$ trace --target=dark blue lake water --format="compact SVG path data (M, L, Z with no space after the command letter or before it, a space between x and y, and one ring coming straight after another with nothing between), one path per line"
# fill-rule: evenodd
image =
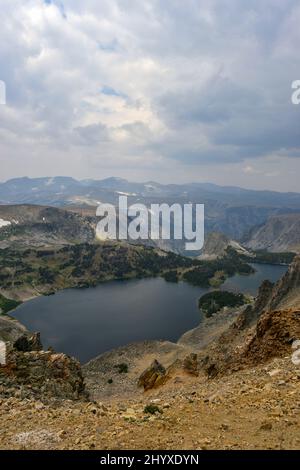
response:
M198 325L201 319L197 304L199 297L208 291L208 289L194 287L182 282L177 284L169 283L161 278L150 278L138 280L122 281L114 281L102 284L94 288L82 289L69 289L58 292L54 295L36 298L23 304L15 310L14 316L24 324L29 330L41 332L42 341L45 348L51 345L56 350L77 357L81 362L85 362L103 352L131 342L144 340L157 339L176 341L186 331ZM250 276L241 276L237 275L227 280L221 288L255 295L259 286L263 280L277 281L287 269L283 266L255 265L256 273Z

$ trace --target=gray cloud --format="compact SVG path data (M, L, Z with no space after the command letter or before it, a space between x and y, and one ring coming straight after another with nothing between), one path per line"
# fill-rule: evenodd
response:
M224 174L224 184L240 184L239 178L248 186L282 187L279 174L300 157L299 107L291 105L291 82L299 77L300 6L298 0L230 1L212 0L145 0L141 2L137 0L59 0L2 0L2 10L7 18L0 31L0 78L7 84L7 105L0 107L0 149L1 179L19 175L69 174L79 177L118 175L135 178L178 180L178 175L191 181L203 172L208 180L217 181L216 167L235 165L235 170ZM293 173L286 185L296 188L297 180Z

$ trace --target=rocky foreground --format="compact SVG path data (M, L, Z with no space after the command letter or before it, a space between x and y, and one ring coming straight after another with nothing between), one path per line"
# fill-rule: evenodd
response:
M77 402L65 400L49 405L37 400L23 400L16 398L0 399L0 422L5 424L0 431L0 449L7 449L261 449L300 449L300 369L293 364L290 357L276 359L266 365L239 372L224 378L209 380L204 375L194 378L183 375L177 376L163 388L153 390L136 399L88 402ZM152 403L152 407L144 408Z

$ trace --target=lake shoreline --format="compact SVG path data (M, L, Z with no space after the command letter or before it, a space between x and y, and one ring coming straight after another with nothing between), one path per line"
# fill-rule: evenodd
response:
M42 338L45 348L52 346L56 350L79 358L82 364L108 351L114 350L129 343L136 343L161 339L176 344L191 331L196 331L203 322L197 303L199 298L211 289L191 286L185 282L173 283L167 282L161 277L149 277L145 279L126 279L103 282L94 289L87 288L83 289L75 288L60 290L53 296L37 296L30 302L25 302L16 310L9 313L14 316L31 331L42 331ZM106 337L103 341L101 330L97 333L98 323L90 316L89 309L94 308L87 302L94 297L98 298L99 312L106 322L115 317L115 323L101 327L110 332L109 337L115 337L115 328L129 330L128 336L121 336L119 340L113 339L112 347ZM70 328L79 334L79 338L83 335L97 337L98 344L87 358L82 359L71 346L73 339L68 337ZM261 274L258 270L255 274L248 276L236 275L225 281L231 283L244 283L248 285L250 281L256 283L255 292L263 279L264 267ZM45 322L58 322L57 317L64 315L67 308L71 310L66 321L61 328L58 324L50 335L44 332ZM85 313L86 322L82 325L82 314L76 319L73 314L68 303L72 298L76 310L78 302L82 306L79 310ZM152 304L152 310L149 306L146 318L148 326L152 328L150 335L147 328L143 330L142 325L145 307L144 302ZM284 272L270 264L268 268L271 273L275 271L278 280ZM176 319L177 325L175 329L169 336L170 324ZM32 320L28 320L27 312L31 314L29 305L35 309L36 313L31 316ZM46 305L50 313L47 321L42 313ZM190 320L186 321L182 312L188 312ZM123 298L112 308L117 296ZM52 342L51 338L60 336L59 342ZM23 317L18 313L26 307L26 316L23 311ZM138 296L137 303L132 303L132 298ZM87 327L91 322L91 326L92 332L88 332ZM161 311L159 316L155 311L159 307ZM133 336L130 328L130 321L134 332ZM169 318L167 328L165 318ZM140 320L131 319L132 315ZM82 326L87 333L82 333ZM129 288L129 294L124 294ZM103 294L106 299L103 304ZM172 315L175 307L176 314ZM80 341L89 341L84 338ZM125 320L129 314L128 322ZM38 323L42 321L41 328ZM159 306L161 302L164 306Z

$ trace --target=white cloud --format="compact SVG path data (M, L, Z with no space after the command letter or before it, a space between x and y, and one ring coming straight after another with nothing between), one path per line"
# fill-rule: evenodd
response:
M247 166L243 168L243 172L246 174L255 174L259 172L252 166L250 165L247 165Z

